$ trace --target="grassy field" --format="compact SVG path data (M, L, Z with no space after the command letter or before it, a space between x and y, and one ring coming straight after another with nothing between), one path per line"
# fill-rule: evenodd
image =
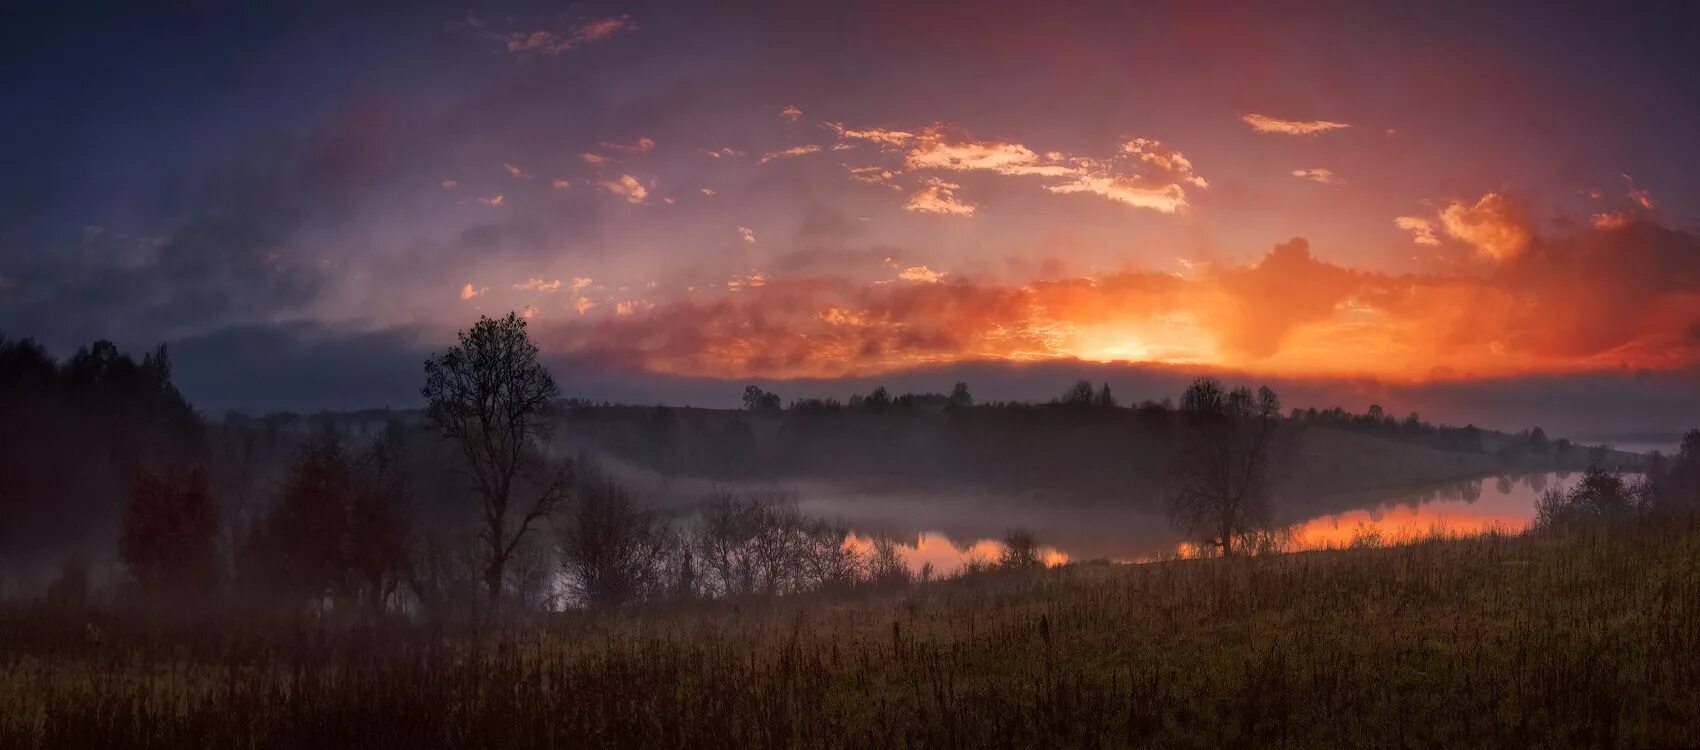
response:
M0 620L0 747L490 746L1185 747L1436 746L1539 747L1700 745L1700 524L1684 521L1564 536L1498 536L1248 559L1183 561L1137 566L1077 565L1028 574L994 574L903 589L763 602L722 603L622 617L568 616L476 635L397 625L254 626L231 618L146 619L72 612L9 611Z

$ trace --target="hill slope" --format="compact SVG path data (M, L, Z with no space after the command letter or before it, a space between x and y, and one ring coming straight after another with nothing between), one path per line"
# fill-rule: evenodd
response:
M566 617L545 628L446 639L417 630L198 628L188 631L78 613L75 627L36 611L0 615L0 744L8 747L278 745L350 742L390 746L1179 746L1692 746L1700 742L1700 592L1700 523L1684 522L1563 537L1494 537L1422 543L1408 547L1130 566L1073 566L1028 574L993 575L845 597L721 603L631 617Z

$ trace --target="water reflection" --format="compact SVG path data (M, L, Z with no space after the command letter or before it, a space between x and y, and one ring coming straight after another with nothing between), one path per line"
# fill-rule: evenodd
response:
M1493 478L1493 492L1484 493L1482 487L1487 480L1475 480L1433 488L1425 492L1413 492L1360 509L1326 515L1302 521L1293 526L1292 546L1297 549L1317 549L1349 546L1355 543L1395 543L1433 535L1464 536L1494 531L1513 533L1524 531L1534 519L1536 501L1549 487L1564 492L1570 484L1568 471ZM1637 481L1639 475L1625 474L1625 481Z
M881 496L848 497L805 493L804 511L817 515L843 518L856 531L851 543L867 547L877 535L890 535L900 543L899 552L915 571L928 564L941 575L961 570L968 561L994 562L1005 548L1000 539L1011 528L1030 529L1045 546L1041 552L1048 563L1094 559L1139 562L1195 555L1195 551L1176 535L1160 513L1126 504L1083 504L1028 497L1000 499ZM1432 535L1459 536L1495 531L1516 534L1533 522L1536 499L1549 487L1563 491L1573 483L1570 473L1554 472L1469 480L1414 488L1286 502L1287 514L1277 520L1286 525L1277 543L1280 548L1294 551L1407 541ZM1625 481L1637 480L1639 475L1625 474Z
M898 551L911 571L930 570L939 575L953 575L971 564L982 566L995 564L1006 549L1004 542L992 539L982 539L965 543L959 543L939 532L922 532L911 537L896 539ZM1040 545L1036 551L1039 558L1046 566L1053 566L1069 562L1070 556L1050 545ZM851 534L845 545L863 555L868 555L874 545L874 536Z

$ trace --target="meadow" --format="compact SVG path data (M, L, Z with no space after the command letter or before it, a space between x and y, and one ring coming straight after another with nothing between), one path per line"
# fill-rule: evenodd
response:
M0 747L267 747L360 744L391 747L931 747L1700 746L1700 522L1666 518L1545 533L1417 540L1398 546L1132 565L1081 563L1027 572L992 572L925 584L681 605L615 614L560 613L478 628L387 620L263 620L230 611L132 611L16 605L0 614Z

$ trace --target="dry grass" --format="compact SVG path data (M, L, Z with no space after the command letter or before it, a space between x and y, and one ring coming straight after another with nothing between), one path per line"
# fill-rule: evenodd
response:
M991 575L889 592L712 605L625 617L570 617L483 634L449 634L406 625L255 627L228 618L128 619L108 615L15 611L0 617L0 747L495 746L506 747L921 746L1597 746L1700 745L1700 524L1683 522L1558 537L1490 537L1246 559L1181 561L1141 566L1078 565L1027 574Z

